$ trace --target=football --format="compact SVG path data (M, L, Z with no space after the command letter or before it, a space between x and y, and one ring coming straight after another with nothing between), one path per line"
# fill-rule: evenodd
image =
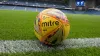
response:
M55 45L59 44L64 40L66 39L69 33L70 29L70 25L68 20L65 14L61 11L57 9L49 8L50 9L46 9L41 12L38 14L34 23L34 31L36 36L40 41L41 42L48 45Z

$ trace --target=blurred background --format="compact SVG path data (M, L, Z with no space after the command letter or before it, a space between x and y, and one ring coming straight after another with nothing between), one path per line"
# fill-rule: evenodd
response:
M82 14L95 14L100 15L100 0L0 0L0 9L5 9L20 10L27 10L38 11L42 11L43 9L50 8L56 8L61 10L66 13Z

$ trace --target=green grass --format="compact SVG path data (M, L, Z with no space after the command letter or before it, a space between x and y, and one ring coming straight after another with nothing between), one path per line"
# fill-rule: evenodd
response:
M0 40L25 40L30 39L32 40L37 39L34 34L33 29L34 29L33 27L34 21L36 18L36 14L37 16L38 12L24 11L20 11L4 10L0 10ZM68 37L69 38L89 38L100 37L100 25L99 27L100 21L100 16L92 15L88 15L72 14L66 14L70 22L71 28L70 33ZM100 48L98 47L99 48L95 47L90 47L86 48L80 48L74 49L73 47L73 49L57 50L46 52L31 52L33 51L22 53L13 53L11 54L1 53L0 56L99 56L100 54Z
M71 15L67 15L69 20L70 20L71 30L68 38L81 38L79 37L84 38L89 38L100 37L100 25L99 27L100 21L100 16L92 15L85 15L73 14L69 14Z
M33 31L34 28L33 23L34 25L34 20L35 20L38 13L39 12L35 12L27 11L28 12L23 11L19 11L5 10L0 10L0 40L18 40L23 39L21 40L32 39L36 39L36 38ZM71 14L67 14L67 16L70 22L71 28L70 33L68 37L69 38L81 38L79 37L83 38L86 37L84 38L100 37L100 25L99 27L100 21L100 16L92 15L87 15Z
M34 23L34 19L36 19L36 15L39 13L35 12L31 12L19 11L14 11L4 10L0 10L0 39L3 40L9 40L14 39L12 40L21 39L25 39L23 40L28 39L34 39L35 37L33 30L34 29L33 25Z
M61 50L57 50L46 52L31 52L33 51L22 53L16 53L18 54L15 53L9 54L5 53L7 54L4 53L0 54L0 56L4 56L2 55L7 56L100 56L100 48L95 47L92 47L88 48L83 48L69 49Z

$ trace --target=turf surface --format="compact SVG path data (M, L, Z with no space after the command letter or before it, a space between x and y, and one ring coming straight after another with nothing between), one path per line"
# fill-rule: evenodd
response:
M81 38L79 37L84 38L91 38L100 37L100 25L99 27L100 21L100 16L98 15L99 16L94 15L90 15L76 14L69 14L71 15L67 15L69 20L70 20L71 30L68 38Z
M39 12L34 12L28 11L24 12L26 11L20 11L4 10L0 10L0 40L21 40L19 39L23 40L32 39L36 39L36 38L33 31L34 27L34 20L35 20L38 13ZM89 38L100 37L100 25L99 27L100 21L100 16L92 15L83 15L77 14L79 15L75 14L67 14L67 16L70 22L71 28L70 34L69 34L68 38L81 38L79 37L84 38Z
M37 14L39 13L35 12L31 12L17 11L1 10L0 10L0 39L3 40L11 40L12 39L13 40L22 39L26 40L24 39L34 39L35 37L33 30L34 29L33 25L34 19L35 19Z
M4 10L0 10L0 40L30 40L34 39L33 40L37 39L34 34L33 29L34 29L33 27L34 21L38 12L24 11L20 11ZM70 34L69 34L68 38L91 38L100 37L100 25L99 27L100 21L100 16L94 15L89 15L73 14L66 14L70 22L71 28ZM33 51L22 53L18 53L6 54L1 53L0 56L41 56L39 55L44 56L99 56L100 54L100 48L98 47L91 47L87 48L83 48L71 49L60 50L56 50L48 52L31 52Z
M5 53L1 53L0 56L4 56L2 55L7 56L100 56L100 48L94 47L91 47L87 48L80 48L72 49L58 50L51 51L43 52L31 52L33 51L22 53L16 53L18 54L14 53L10 54Z

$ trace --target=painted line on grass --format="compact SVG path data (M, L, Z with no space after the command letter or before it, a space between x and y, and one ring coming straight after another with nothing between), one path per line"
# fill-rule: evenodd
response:
M25 8L25 12L27 10L26 6Z
M11 9L13 10L17 7L15 6Z
M63 42L62 43L62 44L57 46L51 47L49 45L49 47L40 43L38 40L14 40L16 41L12 40L0 40L0 53L10 53L23 52L33 51L34 52L46 51L55 50L60 50L58 49L62 50L66 48L78 48L91 47L100 47L100 38L85 38L81 39L83 38L79 38L77 39L68 39Z

